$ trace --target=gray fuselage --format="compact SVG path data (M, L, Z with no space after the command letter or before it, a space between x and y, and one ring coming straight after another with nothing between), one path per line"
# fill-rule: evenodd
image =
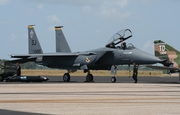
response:
M59 56L46 57L42 57L42 60L38 63L51 68L68 69L82 69L101 70L108 70L110 69L112 65L129 65L133 63L134 62L139 65L144 64L154 64L162 61L158 58L152 55L138 49L134 47L130 47L124 50L120 48L110 48L105 47L97 49L83 52L73 52L70 54L76 54L72 56L63 56L59 57Z

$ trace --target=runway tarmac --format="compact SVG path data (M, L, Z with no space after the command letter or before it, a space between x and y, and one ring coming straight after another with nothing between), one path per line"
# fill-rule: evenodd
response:
M179 77L175 76L142 76L144 77L139 76L138 79L138 83L179 83ZM103 76L94 76L94 83L111 83L111 77L113 76L107 76L101 77ZM120 77L116 77L117 79L116 83L133 83L134 81L132 77L126 76L122 76ZM70 84L71 83L84 83L86 78L87 77L79 76L71 76ZM60 83L58 82L63 82L64 84L63 79L63 77L61 76L57 77L59 76L47 76L49 79L49 81L47 82L52 83L56 82Z
M139 80L137 84L133 83L132 78L126 77L117 77L117 83L111 83L110 80L111 77L105 76L107 77L95 77L94 80L95 82L90 83L84 82L85 77L72 77L71 82L66 83L62 82L62 77L48 77L51 79L47 82L39 83L0 83L0 114L4 114L9 115L13 114L24 115L121 115L143 115L147 114L156 115L180 115L180 85L177 77L172 76L168 77L139 77Z

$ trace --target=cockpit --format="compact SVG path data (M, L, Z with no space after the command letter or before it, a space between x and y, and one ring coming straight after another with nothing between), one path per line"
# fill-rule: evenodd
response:
M106 47L110 48L114 48L125 49L123 50L127 49L131 49L135 47L131 44L126 45L126 43L124 41L132 37L132 33L131 30L127 29L123 29L125 30L122 30L113 35L108 42L106 46Z
M127 45L127 49L131 49L129 50L136 48L132 43L130 43Z

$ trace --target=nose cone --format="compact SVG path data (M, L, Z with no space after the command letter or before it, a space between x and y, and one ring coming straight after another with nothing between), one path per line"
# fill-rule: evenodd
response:
M163 60L161 60L157 57L153 55L143 51L139 50L134 54L136 55L133 55L134 60L132 60L139 64L152 64L159 63Z

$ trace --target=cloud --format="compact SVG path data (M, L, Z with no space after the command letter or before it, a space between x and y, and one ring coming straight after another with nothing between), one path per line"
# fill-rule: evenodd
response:
M9 22L5 20L4 21L0 21L0 25L4 25L9 24Z
M43 4L40 4L36 7L40 10L42 10L44 8Z
M80 6L81 7L87 5L91 5L89 6L96 5L94 6L98 5L104 1L109 1L107 0L37 0L32 2L36 2L44 3L53 4L61 4L71 6L75 6L79 7Z
M113 1L107 0L36 0L36 2L52 4L61 4L71 6L82 7L86 6L95 7L101 7L102 5L106 5L105 4L110 6L114 5L118 5L122 8L126 6L128 2L128 0L111 0Z
M124 8L128 3L128 1L126 0L120 0L116 2L118 3L117 4L121 6L121 8Z
M28 34L26 34L28 33L24 34L23 33L22 38L28 38Z
M12 33L9 39L11 42L15 41L17 38L17 36L13 33Z
M153 41L151 40L150 40L146 41L147 42L143 45L142 49L145 51L150 50L148 49L153 49Z
M89 15L90 14L91 14L95 16L99 16L103 18L111 18L112 20L112 17L116 18L125 18L129 17L131 13L127 11L124 11L125 7L128 6L128 0L96 0L37 0L32 2L36 2L46 4L51 4L62 5L71 6L82 9L84 12L85 13ZM53 21L59 21L55 15ZM41 5L37 6L40 8L43 8L43 6ZM119 20L121 19L117 19Z
M50 26L46 28L48 31L54 31L55 30L54 26Z
M111 20L121 22L130 17L131 16L131 12L129 11L122 11L115 8L103 8L105 9L101 9L97 12L94 12L95 15L107 20Z
M114 0L112 1L104 1L100 7L99 8L99 14L102 16L110 16L122 14L122 10L127 4L127 0Z
M115 0L109 1L111 0L106 0L103 2L102 3L100 6L100 7L104 7L109 8L107 7L116 8L123 8L128 5L128 1L126 0Z
M37 13L35 9L32 7L33 8L28 8L27 11L28 14L33 15Z
M44 6L43 4L39 4L36 6L31 6L33 5L29 6L24 5L21 9L29 15L36 15L41 12L39 11L41 10L45 7Z
M99 29L95 29L96 34L97 33L101 33L102 31Z
M52 16L47 16L48 23L49 22L61 22L61 20L56 16L58 15L50 15Z
M92 10L90 6L87 5L83 7L83 11L86 13L88 13L92 12Z
M109 17L115 15L117 12L118 11L114 8L110 9L101 9L99 13L96 14L104 17Z
M0 0L0 5L4 5L10 3L10 0Z
M94 4L94 0L91 1L85 2L89 4L88 5L84 5L82 9L85 13L89 15L89 14L93 14L92 15L100 17L104 19L110 20L114 20L123 21L125 19L130 17L131 16L131 12L130 11L126 11L125 8L128 4L128 0L111 0L113 1L105 0L97 0L97 4L95 6Z

